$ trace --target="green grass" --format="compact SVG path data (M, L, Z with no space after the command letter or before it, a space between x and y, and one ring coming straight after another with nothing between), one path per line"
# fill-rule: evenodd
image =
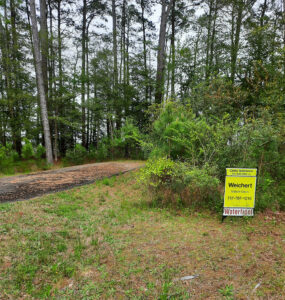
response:
M63 163L59 162L53 166L47 165L45 159L29 159L27 160L21 160L17 161L3 169L0 170L0 177L10 176L24 174L28 174L33 172L44 171L46 170L59 168L63 167Z
M253 218L238 219L228 218L222 225L220 216L214 215L206 211L197 212L186 209L177 210L158 207L149 203L146 191L135 181L133 173L105 179L94 184L24 202L0 205L0 299L186 299L285 299L285 253L285 224L280 221L284 214L260 214ZM188 275L199 275L194 280L182 281L178 279Z

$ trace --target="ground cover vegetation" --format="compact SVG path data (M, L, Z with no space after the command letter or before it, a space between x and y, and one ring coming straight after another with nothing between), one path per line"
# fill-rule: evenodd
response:
M73 1L55 0L27 1L5 0L0 2L0 172L6 174L49 168L57 161L58 166L122 158L151 159L140 180L150 187L156 199L188 205L189 201L219 208L225 167L259 167L257 209L284 209L284 173L285 43L285 3L281 0L216 0L188 1L178 0L104 1Z
M254 218L228 218L223 224L218 216L203 208L199 210L186 208L174 209L170 207L164 209L150 200L144 186L137 182L136 178L139 174L130 173L102 180L90 185L28 201L0 204L0 299L9 299L133 299L283 299L285 278L284 234L285 230L284 213L275 213L259 214ZM189 280L179 280L186 276L195 276Z

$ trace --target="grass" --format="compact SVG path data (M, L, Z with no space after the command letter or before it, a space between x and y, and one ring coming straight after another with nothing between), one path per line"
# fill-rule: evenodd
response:
M237 219L228 219L222 224L219 216L206 212L194 212L190 210L180 210L162 209L149 204L147 194L143 188L136 183L133 172L99 181L94 184L24 202L0 205L0 299L180 299L285 299L285 253L285 224L279 220L284 215L270 214L259 214L255 218ZM182 281L178 278L190 275L198 275L194 279Z
M45 159L37 159L39 160L33 159L30 159L26 160L20 160L15 162L11 165L5 168L0 170L0 178L3 177L17 175L26 174L35 172L48 170L52 169L56 169L64 167L63 162L59 161L52 166L46 164L46 163Z

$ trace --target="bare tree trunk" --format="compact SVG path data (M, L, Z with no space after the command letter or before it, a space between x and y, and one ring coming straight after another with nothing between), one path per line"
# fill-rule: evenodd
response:
M147 61L147 57L146 38L146 34L145 15L144 17L145 11L145 5L144 0L142 0L140 1L141 5L141 16L142 20L143 38L143 45L144 53L143 51L144 63L144 68L145 86L145 101L148 102L149 90L149 81L148 74Z
M10 95L11 82L10 77L9 67L8 60L8 44L7 40L6 31L2 24L1 14L0 16L0 48L2 56L2 60L1 60L4 76L4 80L2 88L2 97L4 100L4 89L6 89L6 98L9 99ZM3 132L3 137L2 142L4 146L6 146L6 142L5 129ZM2 117L1 120L2 122Z
M10 75L12 87L11 92L12 97L7 100L12 100L10 108L11 120L10 125L11 123L13 145L14 149L21 155L22 144L21 143L21 118L19 110L20 103L19 102L19 92L20 88L19 83L19 69L18 46L18 36L16 26L16 18L17 18L15 0L10 0L10 18L11 30L12 40L11 38L12 43L11 54L12 54L10 62L11 68L11 75Z
M87 13L87 1L83 0L83 9L82 30L82 61L81 82L81 95L82 115L82 144L85 148L86 146L86 113L85 104L86 106L85 100L85 96L86 66L86 33Z
M218 7L217 0L215 2L214 12L213 21L211 37L210 46L209 64L209 75L208 73L209 77L213 71L213 64L214 54L214 50L216 31L216 27L217 15Z
M40 41L42 60L42 68L44 84L45 92L47 101L48 103L48 38L47 17L47 9L46 0L40 0Z
M173 0L172 14L171 19L171 25L172 29L171 36L171 74L171 97L174 98L175 96L175 57L175 0Z
M52 149L49 123L47 109L46 96L44 86L44 82L42 70L41 54L40 50L39 37L37 23L36 15L35 0L30 0L31 19L32 27L33 42L35 58L36 65L35 66L36 73L38 85L38 92L40 96L40 104L44 133L46 152L47 163L52 164L53 162Z
M89 68L89 26L87 26L86 35L86 69L87 87L87 115L86 134L86 147L89 148L90 130L90 87Z
M113 70L114 76L114 104L116 115L116 128L120 130L121 124L121 110L120 106L118 102L118 76L117 47L117 24L116 9L115 0L112 0L112 10L113 30L113 50L114 68L114 72Z
M283 46L285 49L285 0L283 0L283 15L282 13L283 17ZM285 79L285 50L283 53L284 63L283 61L284 65L284 67L283 74Z
M211 34L212 18L213 4L213 0L210 0L209 7L208 23L207 26L207 38L206 55L206 67L205 78L208 79L209 75L209 60L210 44Z
M164 82L165 60L165 54L166 34L166 30L167 20L170 12L170 8L171 8L173 4L173 0L170 0L170 1L167 7L166 0L162 0L162 5L161 22L160 27L159 42L158 46L157 63L156 85L155 100L155 102L159 104L161 103L163 98Z
M232 22L231 43L231 79L232 83L234 83L236 71L236 65L239 47L240 34L241 30L242 20L243 16L242 15L244 7L244 2L242 1L237 3L237 6L235 3L233 4L232 17ZM237 8L237 15L235 19L235 11Z

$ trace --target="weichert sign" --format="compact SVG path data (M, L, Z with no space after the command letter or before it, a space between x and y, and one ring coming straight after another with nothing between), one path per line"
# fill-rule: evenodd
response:
M257 169L235 168L227 168L226 171L225 189L224 200L224 207L223 216L253 216L253 214L255 203L256 179L257 177Z

